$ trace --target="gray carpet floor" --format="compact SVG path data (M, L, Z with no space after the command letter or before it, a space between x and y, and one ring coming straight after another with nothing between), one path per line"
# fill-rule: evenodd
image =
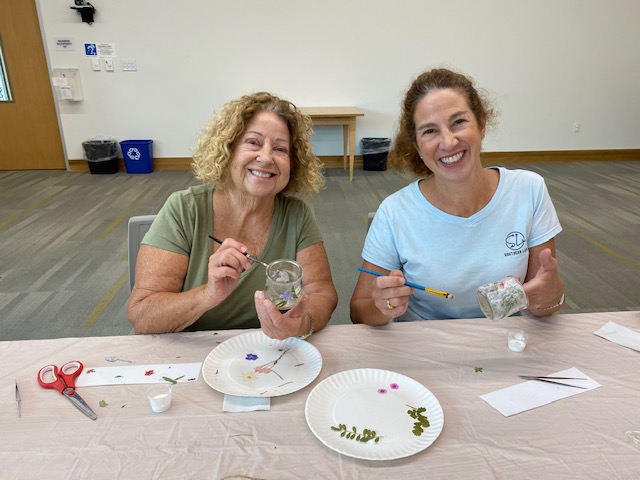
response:
M170 193L197 183L190 171L160 171L139 175L129 175L124 172L108 175L60 171L0 171L0 340L12 340L129 334L132 329L125 316L128 297L127 268L127 223L129 216L156 213ZM640 161L555 163L513 164L507 168L527 168L544 176L564 229L557 239L558 258L567 293L565 312L640 310ZM349 183L347 170L329 169L326 173L327 187L312 200L324 239L340 300L330 323L349 323L349 301L361 261L360 253L366 232L367 213L376 210L381 200L411 181L390 172L356 171L354 181Z

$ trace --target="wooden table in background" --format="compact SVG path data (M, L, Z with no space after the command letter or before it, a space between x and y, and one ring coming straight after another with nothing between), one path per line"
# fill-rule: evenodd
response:
M347 154L349 157L349 181L353 180L355 145L356 117L360 116L364 116L364 112L354 107L302 107L301 110L306 114L310 116L315 125L343 125L343 168L346 168L347 162Z

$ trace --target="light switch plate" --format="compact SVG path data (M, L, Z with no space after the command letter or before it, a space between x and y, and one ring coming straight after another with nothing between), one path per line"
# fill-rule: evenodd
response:
M108 71L113 72L114 70L114 60L111 58L106 58L104 59L105 63L105 70Z
M100 61L98 58L95 58L91 59L91 66L93 71L101 71L101 68Z

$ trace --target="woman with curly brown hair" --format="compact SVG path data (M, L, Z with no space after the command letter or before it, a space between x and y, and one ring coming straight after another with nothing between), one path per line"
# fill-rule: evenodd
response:
M536 316L547 316L561 309L564 302L563 283L558 272L554 238L562 230L542 177L534 172L497 167L485 168L481 161L481 146L487 127L496 118L493 110L469 77L442 67L423 72L416 78L405 95L398 129L388 159L391 168L409 172L419 179L383 200L369 229L362 254L365 268L383 275L378 277L361 273L351 299L351 318L354 323L382 325L396 318L400 321L483 317L476 296L477 288L510 275L521 277L529 302L529 311ZM453 299L431 294L405 285L406 281L454 294Z
M261 327L266 335L279 339L295 336L305 337L325 326L337 304L337 295L332 279L328 260L312 210L301 198L318 192L324 184L321 162L313 153L309 138L312 131L311 120L291 103L269 93L260 92L228 102L206 126L196 145L192 165L196 176L203 184L172 194L159 213L141 245L137 260L135 284L129 301L128 316L137 333L157 333L190 330L247 328ZM282 258L295 259L304 268L302 300L284 315L264 294L265 269L247 259L247 252L267 262ZM223 239L221 245L214 243L211 237Z

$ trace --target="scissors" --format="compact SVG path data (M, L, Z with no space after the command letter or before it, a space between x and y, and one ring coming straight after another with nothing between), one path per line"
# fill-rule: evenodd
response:
M74 406L75 406L92 420L96 420L97 416L82 398L75 390L75 379L79 376L83 369L83 364L79 361L69 361L63 365L60 369L55 365L47 365L41 368L38 374L38 382L44 388L49 388L58 390L61 394L71 401ZM49 378L45 379L46 374L51 374L54 379Z

